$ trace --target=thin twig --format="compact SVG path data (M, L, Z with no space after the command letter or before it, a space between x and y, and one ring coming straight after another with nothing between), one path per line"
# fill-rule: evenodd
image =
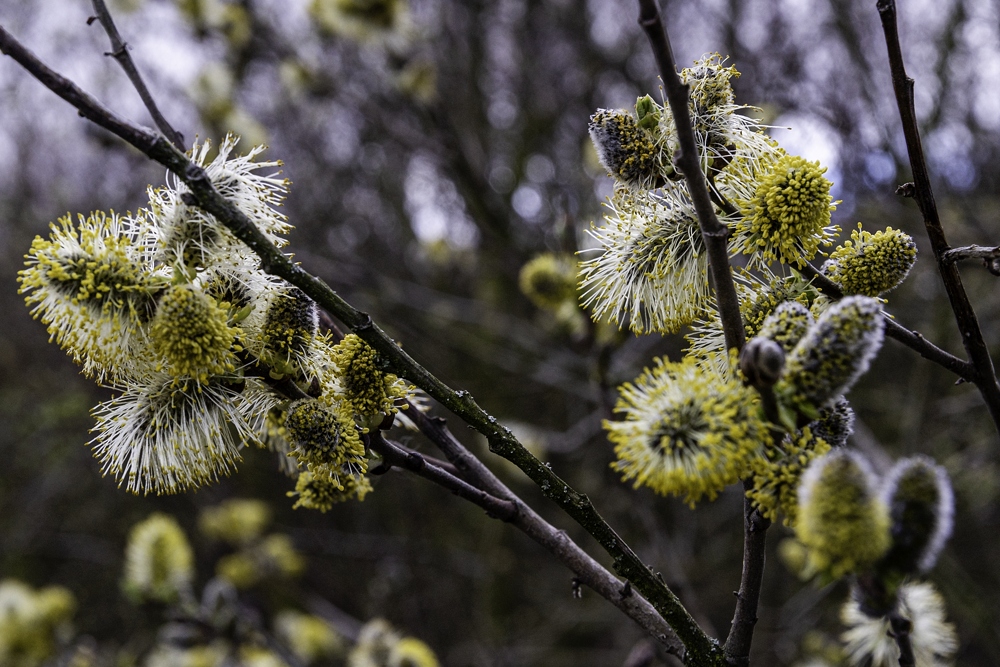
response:
M974 382L977 376L976 371L971 363L961 359L936 346L928 340L920 333L909 329L901 325L887 313L884 313L886 326L885 335L899 342L915 351L923 357L939 365L969 382ZM839 287L825 275L809 262L800 269L805 276L810 278L811 284L818 288L822 293L834 300L842 298L843 294Z
M919 207L944 286L962 336L962 340L976 375L973 381L981 393L996 427L1000 433L1000 386L997 382L994 365L980 328L977 317L962 283L960 272L954 262L945 261L944 255L950 249L939 217L921 142L914 105L914 81L906 75L898 34L894 0L878 0L877 6L887 46L892 81L914 180L914 197Z
M122 40L104 0L92 0L97 19L101 24L108 35L111 43L111 52L105 54L113 57L125 72L134 87L159 130L179 149L184 150L184 142L183 137L164 117L157 106L128 51L128 45Z
M374 430L367 437L369 446L385 460L393 466L407 470L431 481L449 490L456 495L485 509L488 515L507 522L513 521L518 511L517 505L509 500L495 497L486 492L471 485L430 462L419 453L392 441L385 439L380 431Z
M297 287L379 352L396 374L409 380L486 437L492 451L513 462L537 484L545 496L557 504L594 537L613 559L615 571L627 579L654 607L685 645L690 665L715 664L716 648L672 592L642 561L596 510L587 496L578 492L526 450L510 431L482 409L467 391L454 391L408 355L365 313L354 308L319 278L312 275L278 250L251 220L216 190L206 172L158 134L119 117L65 78L51 70L0 26L0 51L10 56L52 91L75 107L83 117L112 132L173 172L185 183L199 206L217 219L260 258L262 270L285 280Z
M975 245L949 249L942 254L942 261L949 264L968 259L982 259L985 266L993 275L1000 275L1000 246L990 247Z
M411 407L415 414L409 415L424 435L440 449L464 478L472 484L498 497L506 498L518 504L519 510L512 524L545 548L571 570L579 580L620 609L648 632L669 653L680 657L684 654L681 642L648 601L626 583L620 581L573 542L564 531L556 529L522 501L450 432L444 419L427 415Z
M727 349L741 350L745 341L745 332L729 259L728 228L719 221L699 158L689 112L689 89L680 80L667 33L663 25L656 0L639 0L639 22L650 42L677 130L680 149L674 159L677 166L684 175L706 247L710 270ZM748 660L762 581L766 532L770 522L751 520L759 516L747 501L744 525L744 552L741 584L730 632L724 647L724 654L730 663L741 664Z

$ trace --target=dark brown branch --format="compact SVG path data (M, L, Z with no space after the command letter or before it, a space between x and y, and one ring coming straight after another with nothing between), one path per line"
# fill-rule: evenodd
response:
M729 259L728 236L730 231L717 218L709 189L702 171L689 112L689 89L680 80L667 33L662 23L656 0L639 0L639 23L645 32L652 48L677 130L680 147L674 161L685 177L690 197L695 208L708 255L710 272L727 348L741 350L745 341L745 332ZM751 531L751 523L745 520L743 575L731 629L724 651L727 661L738 665L749 655L763 572L763 547L768 523L759 525L757 531Z
M968 259L982 259L988 270L995 275L1000 275L1000 246L990 247L975 245L968 246L950 249L944 252L942 256L942 261L949 264L954 263Z
M766 558L766 532L771 524L770 520L760 514L746 494L752 487L752 482L744 481L744 554L741 575L740 589L736 593L737 603L729 634L724 645L724 652L730 665L744 666L749 665L749 650L752 643L753 632L758 619L756 613L758 606Z
M673 160L684 175L708 253L709 265L727 348L740 350L745 340L745 333L729 260L728 238L729 230L717 218L704 173L702 171L689 112L688 86L682 83L678 74L670 43L655 0L639 0L639 23L645 32L653 51L677 129L680 148Z
M513 521L519 511L517 505L510 500L499 498L471 485L430 462L419 453L394 442L385 439L380 431L374 430L368 436L369 446L392 466L407 470L431 481L449 490L456 495L484 509L489 516L508 522Z
M717 649L672 592L642 561L596 510L587 496L576 491L523 447L508 429L479 407L468 391L454 391L408 355L365 313L354 308L320 279L310 274L275 247L251 220L218 192L204 170L155 132L132 124L114 114L69 81L47 67L0 26L0 51L12 57L48 88L78 109L81 115L123 139L177 175L190 190L198 205L217 219L260 258L262 269L295 285L379 352L396 374L411 381L486 437L492 451L513 462L539 486L545 496L557 504L594 537L613 559L614 569L648 600L684 643L690 665L716 664Z
M886 326L885 335L899 342L913 350L925 358L956 374L965 381L974 382L976 377L975 369L972 364L959 358L936 346L918 332L906 328L893 319L886 312L885 317ZM832 299L842 299L843 294L839 287L813 265L806 263L801 269L802 273L811 280L812 285L816 286L821 292Z
M111 52L106 54L112 56L120 65L136 90L157 127L175 146L183 150L184 146L183 136L175 129L169 123L161 113L128 52L128 45L122 40L104 0L92 0L96 17L108 35L111 45Z
M997 429L1000 433L1000 386L997 382L994 365L980 328L976 314L965 291L957 265L944 259L945 253L950 249L939 217L919 133L914 104L914 81L906 75L898 34L894 0L878 0L877 6L886 42L893 86L900 115L914 182L914 197L919 207L937 264L966 350L975 372L974 382L981 393Z
M623 583L585 552L562 531L557 529L526 505L474 455L457 440L447 427L445 420L418 412L411 404L411 417L423 434L437 446L466 480L498 497L507 498L518 505L519 511L512 524L546 549L571 570L582 584L586 585L617 607L647 631L669 653L680 656L684 654L680 640L648 601L632 589L628 582Z
M907 619L901 616L897 610L888 615L891 633L895 640L900 651L899 663L900 667L915 667L915 658L910 637L912 626L911 622Z

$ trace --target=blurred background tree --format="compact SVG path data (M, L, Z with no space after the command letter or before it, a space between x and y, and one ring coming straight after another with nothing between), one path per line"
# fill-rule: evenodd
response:
M678 354L683 338L617 336L536 306L517 287L520 268L541 252L572 253L591 244L585 232L612 188L587 139L587 120L596 108L628 107L643 93L658 95L654 64L630 0L367 1L118 0L111 9L165 115L192 141L242 134L242 148L265 142L293 184L284 209L296 227L290 238L296 259L382 323L408 352L452 386L467 389L581 490L664 577L710 634L726 634L739 577L742 503L737 489L698 509L623 485L609 466L613 450L600 426L614 400L614 385L635 377L655 354ZM146 183L162 183L162 169L84 121L17 67L0 67L0 286L7 325L0 330L0 576L68 587L78 598L77 630L110 644L126 644L141 624L118 593L128 527L155 510L173 514L192 535L198 510L233 496L261 498L310 563L304 586L360 619L380 616L431 644L446 665L619 665L643 638L640 630L595 594L576 599L569 573L521 535L422 481L394 472L377 479L372 496L323 515L289 508L290 483L268 457L249 452L237 475L193 494L137 498L117 489L88 452L89 407L111 394L94 387L46 337L17 296L15 276L32 238L67 211L140 207ZM686 64L712 50L724 54L744 74L734 83L738 102L759 107L775 138L791 152L824 162L841 203L833 217L848 234L859 219L902 228L927 249L916 206L892 193L909 175L874 3L856 0L664 2L678 63ZM961 639L960 665L1000 663L997 541L997 438L978 393L891 340L851 395L858 417L853 443L879 460L925 451L947 467L957 490L957 529L933 577L944 594ZM1000 243L1000 159L1000 8L989 0L902 3L903 43L944 223L954 245ZM88 27L89 3L11 0L0 11L0 22L52 65L124 115L149 124L140 101L106 51L107 37L96 23ZM754 648L759 664L792 665L840 633L837 611L846 591L799 583L777 557L785 529L773 530ZM891 301L899 321L956 354L962 347L928 251ZM994 276L971 261L962 270L991 348L1000 342ZM528 484L514 487L588 549L594 544ZM516 485L520 474L494 456L495 468ZM208 564L213 554L196 544L196 556ZM459 432L479 452L486 446Z

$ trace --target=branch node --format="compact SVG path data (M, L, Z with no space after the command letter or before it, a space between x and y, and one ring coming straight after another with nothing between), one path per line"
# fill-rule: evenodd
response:
M914 198L916 195L916 188L914 182L909 182L899 185L895 191L896 195L908 198Z

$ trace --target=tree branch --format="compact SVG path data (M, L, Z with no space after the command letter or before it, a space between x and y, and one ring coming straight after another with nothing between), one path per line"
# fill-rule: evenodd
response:
M965 381L974 382L977 376L975 369L972 364L955 356L936 346L928 340L920 333L906 328L890 317L888 313L884 313L886 326L885 331L886 336L894 339L913 350L925 358L956 374ZM821 292L832 299L838 300L844 296L838 285L832 281L825 275L810 263L806 263L801 270Z
M104 0L92 0L96 18L101 24L109 37L112 51L105 54L113 57L123 69L139 95L157 127L175 146L183 150L184 146L183 136L167 121L158 108L128 52L128 45L122 40Z
M717 647L698 625L673 593L639 558L597 511L587 496L576 491L523 447L507 428L479 407L468 391L454 391L408 355L365 313L354 308L319 278L310 274L277 249L251 220L218 192L204 170L157 133L120 118L66 79L51 70L0 26L0 51L12 57L48 88L78 109L82 116L117 135L177 175L191 191L193 198L202 209L211 214L260 257L262 270L284 279L301 290L380 353L394 373L411 381L487 438L491 450L514 463L538 485L545 496L556 503L593 536L613 558L615 571L626 578L646 598L673 629L685 647L688 665L717 665Z
M937 264L966 350L975 372L974 382L983 396L996 428L1000 433L1000 386L997 382L994 365L980 328L977 317L965 291L957 266L943 257L949 248L939 217L919 134L914 105L914 81L906 75L896 23L895 0L878 0L877 6L886 42L893 86L900 115L914 182L914 197L919 207Z
M511 523L550 552L573 572L579 580L617 607L642 627L670 653L682 657L683 649L680 640L647 600L620 581L569 538L565 531L556 529L528 506L500 480L474 455L453 436L443 418L429 416L419 411L411 404L411 418L425 436L433 442L466 480L498 497L508 499L517 504L519 511Z
M419 453L394 442L385 439L380 431L375 430L366 436L370 448L381 456L389 465L407 470L427 479L449 490L456 495L483 508L489 516L497 518L505 522L513 521L518 511L518 506L509 500L495 497L486 492L471 485L430 462Z
M688 86L682 83L678 75L668 36L663 26L656 0L639 0L639 23L645 32L656 60L667 98L677 129L680 148L673 160L684 175L692 202L695 208L706 247L718 308L724 331L727 349L741 349L746 339L736 291L729 262L729 250L727 242L729 231L717 218L705 177L702 171L690 117L688 99Z
M653 51L677 130L680 147L675 162L685 178L707 250L710 270L727 349L741 350L745 341L745 332L729 259L728 228L718 220L705 176L702 170L690 118L688 87L680 81L668 36L662 23L656 0L639 0L639 23L645 32ZM766 531L770 523L753 510L749 501L745 501L744 550L741 584L730 632L723 652L729 664L746 664L749 655L763 574Z
M949 264L968 259L978 258L983 260L986 267L993 275L1000 275L1000 246L990 247L975 245L949 249L942 254L942 261Z

